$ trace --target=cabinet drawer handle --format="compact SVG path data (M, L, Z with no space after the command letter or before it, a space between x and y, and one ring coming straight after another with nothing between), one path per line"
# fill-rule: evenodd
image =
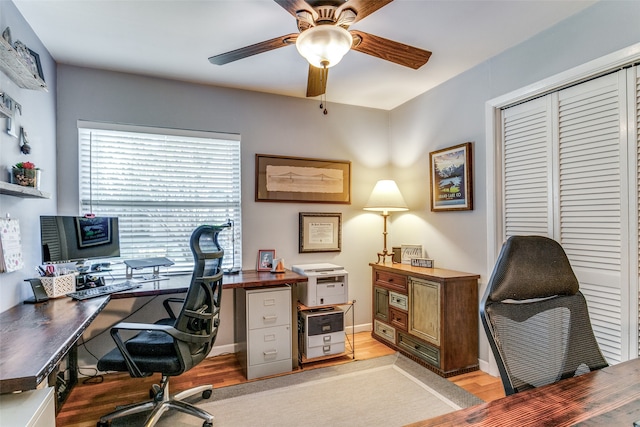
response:
M266 321L270 321L277 320L277 316L275 315L265 315L264 317L263 315L263 320Z
M263 352L264 356L277 355L277 350L268 350L270 351L265 351Z

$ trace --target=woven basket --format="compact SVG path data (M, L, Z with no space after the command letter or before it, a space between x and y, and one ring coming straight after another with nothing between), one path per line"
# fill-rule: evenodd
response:
M76 278L75 274L69 274L65 275L52 277L42 277L41 280L47 294L51 298L55 298L65 296L69 293L75 292L76 288Z

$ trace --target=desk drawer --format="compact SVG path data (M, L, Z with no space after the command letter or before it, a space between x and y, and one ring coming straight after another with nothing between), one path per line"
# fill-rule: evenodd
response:
M406 293L408 288L407 282L407 276L391 273L383 271L374 270L375 276L375 285L384 286L384 287L400 291Z
M344 331L337 332L321 335L308 336L307 338L306 347L316 347L325 345L329 345L339 343L344 343L345 339L345 335Z
M392 325L402 330L407 331L408 319L408 313L394 308L390 308L390 321Z
M345 351L345 345L344 341L342 342L336 342L319 346L311 347L307 347L304 352L304 356L308 358L308 359L342 353Z
M394 344L396 343L396 333L395 328L377 320L374 320L374 333L378 336Z
M259 289L251 290L247 291L247 306L248 328L252 329L284 325L290 325L291 321L291 295L289 287L277 287L279 288Z
M389 305L396 308L407 311L408 307L408 296L406 295L391 291L389 294Z
M257 329L250 331L249 336L250 347L248 348L249 356L249 365L255 365L291 359L291 338L289 326L278 326L276 327Z
M398 346L402 349L439 368L440 366L440 353L438 349L427 344L414 339L409 336L402 333L398 333Z

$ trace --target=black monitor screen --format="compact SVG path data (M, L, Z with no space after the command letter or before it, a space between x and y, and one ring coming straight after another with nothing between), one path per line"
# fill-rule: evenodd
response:
M113 217L40 216L40 227L42 247L42 263L56 263L94 259L120 257L120 251L118 218Z

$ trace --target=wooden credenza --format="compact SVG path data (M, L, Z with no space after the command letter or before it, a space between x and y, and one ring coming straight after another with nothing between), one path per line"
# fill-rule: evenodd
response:
M414 267L406 264L377 264L371 263L373 292L372 298L373 328L372 337L397 350L445 378L478 369L478 306L478 283L479 275L435 268Z

